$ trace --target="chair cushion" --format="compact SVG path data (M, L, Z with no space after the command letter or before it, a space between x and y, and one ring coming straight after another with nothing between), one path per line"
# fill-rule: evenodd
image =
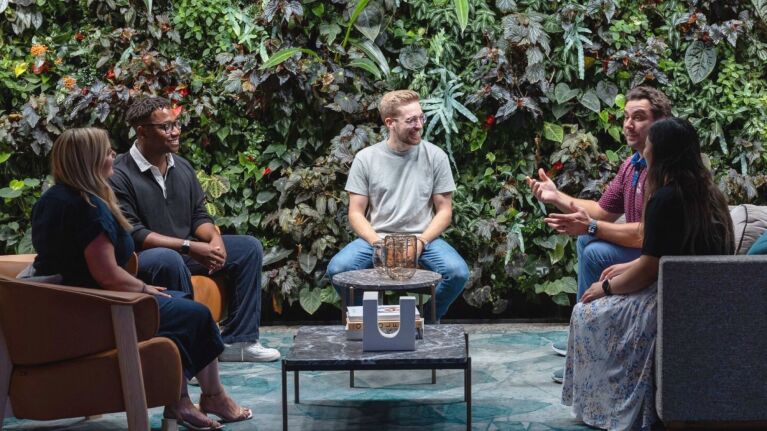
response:
M730 214L733 222L735 238L735 254L745 255L756 241L767 229L767 206L759 206L747 204L742 204L731 209Z
M40 366L14 366L9 393L15 417L22 419L49 420L124 411L124 406L117 351L112 350L82 358ZM138 344L148 408L172 404L178 400L182 373L180 357L176 346L171 340L161 337L156 337Z

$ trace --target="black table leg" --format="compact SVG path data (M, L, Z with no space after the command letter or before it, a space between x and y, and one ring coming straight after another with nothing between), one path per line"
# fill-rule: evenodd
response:
M435 324L437 322L436 311L436 285L431 285L431 298L432 302L431 306L432 310L431 311L432 315L431 316Z
M467 423L467 431L471 431L472 415L471 387L471 359L469 356L467 359L467 367L464 372L465 372L465 396L467 407L466 419Z
M436 324L437 323L436 312L436 285L431 285L431 300L432 302L431 307L432 319L434 319L434 323ZM436 384L436 369L432 369L432 384Z
M355 387L354 384L354 369L350 370L350 382L349 384L351 388Z
M299 402L300 397L299 394L300 390L299 375L299 371L297 370L295 371L294 372L294 401L297 405L300 401Z
M287 379L286 364L284 358L282 361L281 377L282 379L282 411L283 427L283 431L288 431L288 423L287 400Z

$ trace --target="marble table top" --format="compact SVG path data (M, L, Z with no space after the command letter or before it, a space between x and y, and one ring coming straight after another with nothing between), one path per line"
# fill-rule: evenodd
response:
M284 363L291 369L323 370L344 369L360 369L425 368L429 367L442 368L463 368L468 358L463 326L445 324L443 325L425 325L423 340L416 340L416 351L406 351L362 352L362 341L351 341L346 339L345 327L341 326L309 326L301 327L295 337L293 346L284 358Z
M333 278L333 284L342 287L351 287L356 289L373 290L400 290L421 288L433 286L440 282L442 278L440 274L432 271L420 269L416 269L415 274L410 279L400 280L395 280L384 274L380 274L376 269L360 269L336 274Z

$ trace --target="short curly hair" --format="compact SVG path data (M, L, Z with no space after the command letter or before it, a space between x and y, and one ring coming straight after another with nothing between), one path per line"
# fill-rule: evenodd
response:
M661 91L655 88L647 86L638 86L629 91L626 96L626 101L647 100L650 104L654 120L658 120L664 118L672 117L671 107L671 103L667 96Z
M397 114L398 108L403 105L419 101L419 95L415 91L409 90L398 90L394 91L391 91L384 94L379 103L379 113L383 122L388 117L392 117Z
M130 126L135 127L147 121L154 111L161 109L170 108L171 104L169 100L161 97L154 96L140 99L134 102L128 109L126 113L126 121Z

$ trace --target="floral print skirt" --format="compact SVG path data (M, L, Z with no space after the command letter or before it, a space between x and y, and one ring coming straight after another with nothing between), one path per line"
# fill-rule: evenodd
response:
M601 298L586 304L579 303L574 307L571 319L562 400L563 404L571 406L576 418L593 427L611 430L650 430L657 419L655 405L654 362L657 327L657 288L655 283L644 290L628 295L615 295Z

